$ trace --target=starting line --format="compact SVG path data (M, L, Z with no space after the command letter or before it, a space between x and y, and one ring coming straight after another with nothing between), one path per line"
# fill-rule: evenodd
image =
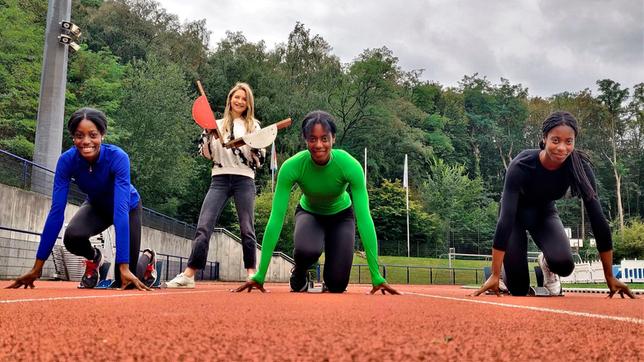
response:
M644 324L644 319L606 315L593 313L569 311L568 310L540 307L518 305L487 301L464 298L450 297L419 293L411 292L404 292L405 295L413 295L423 297L448 300L484 304L510 308L529 310L574 316L620 321L638 324Z
M35 298L23 299L0 300L0 304L22 303L37 302L59 301L66 300L74 300L95 299L118 298L150 296L176 295L183 294L211 293L212 292L224 292L229 290L200 290L196 291L185 291L161 292L146 292L123 294L125 293L101 295L84 296L62 297Z

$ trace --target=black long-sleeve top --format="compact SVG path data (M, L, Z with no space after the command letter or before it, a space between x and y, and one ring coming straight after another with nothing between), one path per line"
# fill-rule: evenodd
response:
M501 201L501 207L493 242L493 247L498 250L505 251L510 234L519 208L528 207L551 206L555 200L562 198L574 180L569 165L571 158L567 159L562 167L553 171L545 169L539 159L539 149L532 149L523 151L513 159L508 168L505 178L504 188ZM600 252L612 250L612 239L609 225L603 213L597 196L591 200L584 200L584 204L588 214L593 232L597 243L597 248ZM584 168L587 176L596 191L594 174L589 164L585 163Z

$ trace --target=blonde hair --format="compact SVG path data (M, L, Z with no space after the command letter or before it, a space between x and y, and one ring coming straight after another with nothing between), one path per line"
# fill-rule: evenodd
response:
M231 108L231 100L234 93L238 90L244 90L246 94L246 102L247 106L245 111L240 117L245 120L245 125L247 132L252 132L255 128L254 105L254 97L250 87L247 83L239 82L229 91L227 98L225 110L224 112L222 129L224 133L230 134L232 131L232 126L234 120L230 110Z

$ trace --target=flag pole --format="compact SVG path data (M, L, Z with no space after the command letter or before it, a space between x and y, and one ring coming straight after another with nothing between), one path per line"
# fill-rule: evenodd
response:
M409 218L409 189L407 186L406 191L406 203L407 223L407 241L408 253L408 257L410 257L410 237Z
M407 237L407 241L408 257L410 257L410 239L409 216L409 196L408 173L408 157L406 153L405 155L404 164L404 168L403 185L406 191L406 215Z
M365 185L367 185L367 149L365 146L364 151L364 175Z
M275 192L275 171L277 171L277 151L275 148L275 142L274 140L271 146L271 192Z
M275 142L273 142L271 146L271 157L270 161L271 177L271 190L274 194L274 184L275 172L277 168L277 162L276 151Z

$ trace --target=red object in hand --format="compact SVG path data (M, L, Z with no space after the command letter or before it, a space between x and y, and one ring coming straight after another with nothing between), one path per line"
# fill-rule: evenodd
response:
M213 112L207 100L206 96L202 95L196 99L193 105L192 110L192 116L196 123L203 128L212 130L217 128L217 126Z

